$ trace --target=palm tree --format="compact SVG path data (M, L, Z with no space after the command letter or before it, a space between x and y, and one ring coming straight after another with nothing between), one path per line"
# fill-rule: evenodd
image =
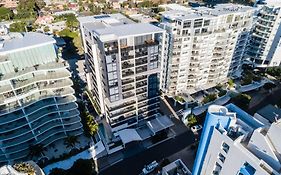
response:
M35 145L31 145L29 148L29 155L31 158L36 157L45 156L44 151L48 150L41 144L33 144Z
M87 122L87 126L89 134L92 136L93 136L97 133L99 128L98 127L98 123L95 122L97 121L95 121L93 116L89 114L88 114L86 118Z
M68 147L73 148L76 146L76 143L80 143L80 141L78 141L78 137L76 136L68 136L64 139L64 143L66 146L66 148L70 148Z

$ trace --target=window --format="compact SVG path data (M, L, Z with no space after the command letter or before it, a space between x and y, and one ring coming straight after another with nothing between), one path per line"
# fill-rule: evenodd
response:
M224 142L222 144L222 148L227 154L229 150L229 145Z
M157 62L151 62L149 65L149 69L156 69L158 67Z
M218 158L224 163L225 159L225 156L220 153L219 154Z
M209 26L210 24L210 20L205 20L204 22L204 26Z
M109 89L110 95L117 94L118 92L118 87L113 87L115 88L111 88Z
M108 79L110 80L117 79L117 72L112 72L108 73Z
M185 21L183 25L183 28L187 28L191 27L191 21Z

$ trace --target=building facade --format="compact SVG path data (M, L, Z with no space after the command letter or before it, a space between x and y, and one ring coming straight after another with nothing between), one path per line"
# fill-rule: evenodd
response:
M84 45L87 73L87 77L88 87L95 101L95 105L106 118L111 127L112 131L115 131L135 125L140 121L158 113L159 105L159 86L161 74L163 55L162 49L164 48L163 42L165 38L163 37L165 32L164 30L150 24L145 24L135 23L121 14L113 14L111 15L104 15L85 17L79 18L83 43Z
M58 57L55 48L55 40L45 35L37 33L27 33L23 34L17 33L7 33L4 28L1 37L2 41L0 51L0 138L0 164L6 164L25 160L30 151L29 149L31 145L41 144L45 147L57 140L67 137L69 135L79 135L83 133L82 126L77 108L76 100L72 86L71 74L68 69L68 65Z
M216 175L220 174L243 175L265 175L280 174L281 166L280 162L281 144L280 140L278 136L281 130L281 120L271 124L271 126L266 126L261 122L234 105L230 104L225 107L214 105L210 106L207 113L195 161L192 174L196 175L205 174L212 174Z
M190 8L180 8L180 10L175 9L164 12L162 16L162 22L160 26L167 31L167 43L168 57L166 82L162 88L171 95L175 95L183 93L192 93L215 86L216 84L226 82L228 76L240 75L241 71L241 64L252 23L252 17L254 12L253 8L245 6L233 4L221 4L211 8L202 7Z
M270 67L279 66L281 61L280 55L281 53L281 39L280 41L281 33L281 10L280 12L281 6L281 2L272 0L265 0L259 7L255 22L253 26L252 32L249 43L247 49L247 55L246 55L249 60L253 62L256 67Z

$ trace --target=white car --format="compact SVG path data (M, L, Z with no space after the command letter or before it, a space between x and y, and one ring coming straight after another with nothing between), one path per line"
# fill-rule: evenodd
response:
M202 129L202 126L200 125L196 125L191 127L192 132L197 132Z
M148 165L145 165L145 166L142 171L144 175L146 175L150 173L157 167L158 167L158 163L155 161L154 161Z

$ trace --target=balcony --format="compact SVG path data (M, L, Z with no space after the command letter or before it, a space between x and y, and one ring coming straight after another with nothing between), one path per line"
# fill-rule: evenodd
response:
M123 94L123 99L130 98L128 97L132 97L136 94L131 91L128 92L124 93Z
M131 105L136 103L135 100L130 100L132 101L125 102L121 105L109 107L109 110L112 111L120 109Z
M141 75L143 76L138 76L136 77L136 81L145 80L147 79L147 75Z
M12 130L8 132L8 131L4 133L0 134L0 139L1 141L8 140L18 137L25 134L26 133L31 131L31 129L27 126L25 127L23 127L19 129Z
M24 115L21 109L19 112L16 112L4 115L0 117L1 119L0 121L0 125L9 123L10 122L15 122L13 121L18 120L22 118L23 116L24 118Z
M34 139L34 137L32 133L31 134L31 130L29 133L25 134L20 137L17 137L17 138L1 142L4 144L0 147L4 148L13 146L17 145L21 145L21 143L27 142L29 140Z
M128 61L124 61L122 64L122 69L125 69L134 67L134 64Z
M52 89L57 88L68 87L73 85L73 82L69 79L65 79L63 80L59 80L52 82L49 83L49 84L46 82L41 82L37 84L39 88L39 90Z
M74 102L70 102L72 103L61 105L59 105L59 110L62 111L67 111L78 108L78 105Z
M147 88L145 87L146 88L137 89L136 92L137 95L142 94L147 92Z
M52 98L46 98L48 99L44 99L40 101L34 103L30 105L24 109L27 115L28 114L35 112L39 109L45 108L45 107L54 105L56 104L54 99Z
M28 118L29 122L32 122L37 120L41 118L46 116L47 115L55 113L58 113L58 110L56 106L48 106L50 107L43 108L35 112L32 112L34 113L28 115Z
M121 61L128 61L133 59L135 57L132 55L121 55Z
M39 143L52 136L58 133L64 133L64 129L63 129L62 125L58 125L56 126L55 126L51 128L42 134L43 133L39 133L37 136L38 141Z
M136 84L136 88L139 88L147 85L147 80L145 80L143 81L137 82Z
M66 125L71 125L79 122L79 124L81 120L79 116L77 116L75 117L63 119L63 124Z
M147 64L147 62L148 62L146 57L144 58L136 59L135 63L136 65L137 66L145 64Z
M127 91L135 89L134 88L134 86L129 84L130 85L122 86L122 92L126 92Z
M27 126L28 123L27 122L25 118L23 118L17 121L18 122L14 122L7 124L1 125L0 129L0 133L4 133L15 130L19 128L21 128L25 126Z
M123 79L122 81L122 85L125 85L130 83L134 83L134 79L133 78L129 78L127 79Z
M7 84L9 85L1 85L0 88L0 93L6 93L7 92L12 91L12 89L11 85Z
M142 73L147 71L147 65L146 65L144 66L143 66L136 68L136 73L139 74L137 73Z
M130 69L126 69L128 70L122 71L122 77L125 77L130 76L134 74L134 71Z
M61 117L62 119L69 118L73 117L78 116L80 115L80 111L79 113L78 109L74 109L66 112L62 112Z
M65 78L71 77L71 76L70 72L66 71L60 72L55 72L47 71L47 73L45 74L35 75L34 74L32 78L26 79L15 79L11 80L12 84L15 89L31 84L41 81L53 80Z
M61 133L56 133L54 134L50 137L41 142L41 144L46 146L52 143L57 140L62 139L67 137L67 135L63 132L59 132Z
M0 115L2 115L7 114L20 109L19 107L20 107L17 101L3 105L0 106Z
M135 106L131 106L127 107L118 111L119 112L111 112L110 115L111 118L119 116L125 114L134 110L136 110Z
M46 125L49 123L47 122L57 121L61 119L59 114L57 113L54 113L46 115L38 120L35 121L31 123L31 125L33 129L34 130L44 125Z

